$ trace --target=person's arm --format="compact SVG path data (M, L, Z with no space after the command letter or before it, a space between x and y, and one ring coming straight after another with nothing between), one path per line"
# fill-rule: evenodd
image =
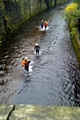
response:
M30 64L31 61L30 60L26 63Z

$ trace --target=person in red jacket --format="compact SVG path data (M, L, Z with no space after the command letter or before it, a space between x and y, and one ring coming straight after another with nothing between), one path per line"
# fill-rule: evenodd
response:
M44 21L44 27L47 28L48 24L48 22L46 21Z

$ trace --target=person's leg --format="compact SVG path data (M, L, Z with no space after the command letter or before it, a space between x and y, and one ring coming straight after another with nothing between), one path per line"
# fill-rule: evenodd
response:
M37 48L36 50L36 55L37 53Z
M40 55L39 54L39 49L37 49L36 52L36 54Z
M29 66L27 66L26 65L25 70L29 71Z
M39 49L38 51L38 56L39 54Z
M27 71L29 71L29 65L27 68Z
M41 24L41 28L43 28L43 24Z
M26 70L29 71L29 66L28 67L27 65Z

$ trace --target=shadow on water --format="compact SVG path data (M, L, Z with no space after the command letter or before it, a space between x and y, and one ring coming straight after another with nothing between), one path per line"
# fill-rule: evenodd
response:
M35 55L36 60L40 59L40 55Z

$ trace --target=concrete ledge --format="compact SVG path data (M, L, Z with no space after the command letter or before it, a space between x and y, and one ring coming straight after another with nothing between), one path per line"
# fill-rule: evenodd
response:
M19 104L21 105L16 105L15 108L10 115L8 119L7 118L8 115L13 108L13 105L0 105L0 120L80 120L80 108L78 107L68 107L52 106L39 106L31 105Z
M70 107L57 107L43 106L36 106L32 105L34 106L28 105L17 105L15 110L12 114L10 118L10 120L79 120L80 118L79 119L80 113L80 108L74 107L76 108Z
M13 105L8 105L2 104L4 105L0 105L0 120L9 120L7 119L8 117L8 116L13 108Z

